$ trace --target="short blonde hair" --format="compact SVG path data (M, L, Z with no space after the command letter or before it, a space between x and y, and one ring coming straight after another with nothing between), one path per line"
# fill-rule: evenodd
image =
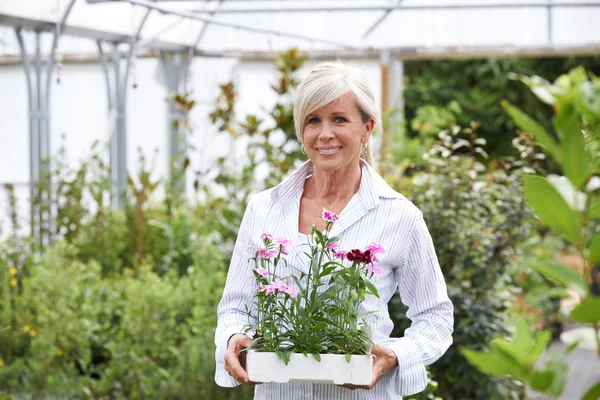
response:
M326 105L347 93L352 93L354 97L363 122L367 123L372 118L375 122L374 130L381 130L382 125L379 111L377 107L374 95L369 83L363 71L358 67L338 60L338 61L320 63L315 66L300 84L296 97L293 111L296 134L300 142L303 143L303 133L308 115L318 109ZM365 149L361 150L361 157L370 164L372 164L371 138Z

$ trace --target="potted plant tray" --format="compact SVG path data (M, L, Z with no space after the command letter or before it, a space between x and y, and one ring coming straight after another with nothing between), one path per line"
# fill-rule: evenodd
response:
M355 355L323 354L319 354L320 361L312 355L306 355L298 353L291 353L287 366L275 352L258 352L250 349L247 353L246 365L249 379L254 382L274 382L278 383L297 382L328 383L339 385L345 384L360 385L367 385L371 383L372 375L372 355Z

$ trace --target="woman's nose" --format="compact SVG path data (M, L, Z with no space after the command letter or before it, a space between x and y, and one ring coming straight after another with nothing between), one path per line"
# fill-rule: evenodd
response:
M335 136L334 131L334 126L330 123L326 122L322 124L322 128L320 133L319 136L319 140L325 141L329 140Z

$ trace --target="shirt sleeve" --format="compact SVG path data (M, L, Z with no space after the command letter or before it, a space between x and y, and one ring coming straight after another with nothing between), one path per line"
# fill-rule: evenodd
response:
M235 333L244 333L244 329L250 321L246 306L250 307L252 303L252 292L256 282L249 263L251 256L251 235L254 218L254 205L251 199L244 215L234 249L222 298L217 309L217 326L215 334L215 359L216 363L215 382L221 387L234 387L240 384L228 374L224 367L224 358L229 338Z
M452 344L453 320L453 306L447 294L447 289L434 248L432 239L421 213L418 209L416 219L408 238L407 249L404 263L394 270L402 302L408 307L407 316L411 321L411 326L404 332L404 337L392 339L381 344L395 353L398 362L396 374L396 390L399 395L406 396L423 391L428 383L426 367L440 358Z

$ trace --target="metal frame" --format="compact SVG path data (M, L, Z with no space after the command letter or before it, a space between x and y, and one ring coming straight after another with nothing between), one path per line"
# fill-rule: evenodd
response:
M101 40L97 40L97 45L105 80L107 91L110 138L110 164L112 188L111 196L112 202L121 208L125 206L125 198L127 182L127 94L129 79L137 45L140 40L140 34L152 11L148 9L130 39L129 50L126 56L124 71L121 67L122 56L118 48L119 42L112 42L112 62L110 66Z
M355 12L376 11L441 10L476 9L518 8L547 8L562 7L571 8L600 6L600 2L558 2L538 3L507 3L471 4L451 4L429 5L404 5L400 4L392 5L362 6L338 6L316 7L281 7L259 8L225 8L218 11L219 14L232 14L241 13L245 14L254 13L287 13L310 12ZM196 14L202 14L212 12L209 10L191 10ZM121 1L137 1L135 0L118 0Z
M49 175L51 164L50 97L52 74L56 65L55 56L61 34L63 33L66 21L73 7L76 0L70 0L55 28L49 57L44 65L41 55L41 38L42 30L35 30L35 55L33 69L30 65L29 55L24 42L21 27L16 27L15 31L21 55L21 59L26 77L28 96L30 143L29 149L30 165L30 181L29 185L31 200L36 194L36 187L44 179L49 179L46 183L50 189L52 184ZM30 213L30 219L31 235L38 238L42 247L50 243L52 227L51 209L44 209L32 202ZM51 201L51 190L40 192L41 200L46 203Z
M245 31L272 35L291 38L311 42L315 42L333 45L347 49L353 49L357 47L346 43L345 43L314 37L275 30L269 29L258 28L245 25L230 23L219 21L209 18L197 16L194 12L172 10L158 5L154 2L146 0L117 0L119 1L141 6L158 11L165 14L169 14L203 22L212 24L218 26L233 28ZM212 11L203 11L206 13L210 13Z

